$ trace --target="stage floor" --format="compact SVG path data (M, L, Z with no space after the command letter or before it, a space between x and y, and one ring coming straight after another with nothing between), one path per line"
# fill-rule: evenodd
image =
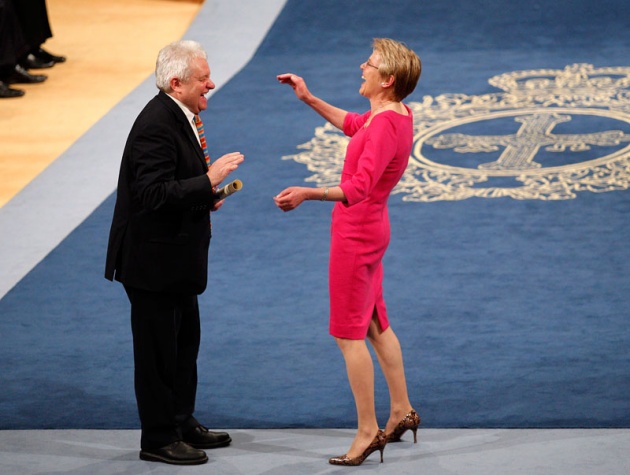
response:
M349 468L332 466L327 463L328 457L338 455L350 445L354 431L343 429L286 429L282 430L230 430L233 441L231 447L207 451L210 461L205 465L182 468L138 460L139 431L131 430L98 431L92 430L0 431L0 471L5 475L26 475L60 473L95 475L157 473L184 473L188 475L214 473L251 475L260 474L288 475L338 473ZM363 472L386 474L448 474L485 475L495 474L578 475L597 474L618 475L630 473L627 449L630 445L630 430L620 429L529 430L501 429L426 429L418 431L418 444L413 446L411 434L404 434L402 442L388 445L384 453L384 463L380 465L378 453L372 454L359 469Z

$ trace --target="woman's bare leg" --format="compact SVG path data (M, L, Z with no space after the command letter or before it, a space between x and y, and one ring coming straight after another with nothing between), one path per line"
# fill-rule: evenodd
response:
M360 456L371 443L378 431L379 427L376 419L374 399L374 369L371 355L364 340L355 340L336 338L337 343L341 350L345 361L349 381L356 405L358 420L358 431L346 456L353 458Z
M374 348L388 386L390 397L390 415L385 428L385 433L389 434L394 430L396 426L412 409L408 394L401 348L398 338L390 327L383 331L381 329L377 319L373 318L368 331L368 339Z

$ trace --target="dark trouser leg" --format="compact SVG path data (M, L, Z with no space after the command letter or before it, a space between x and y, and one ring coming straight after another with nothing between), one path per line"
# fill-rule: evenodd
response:
M184 432L200 424L193 417L195 407L197 384L197 360L200 343L200 321L197 295L182 297L181 310L183 315L178 334L178 363L176 377L175 415L177 424Z
M178 429L178 422L191 416L194 410L197 381L197 372L196 363L200 340L200 326L197 299L197 295L178 295L157 293L125 287L131 304L131 320L134 348L134 374L135 390L142 430L141 445L142 449L153 449L165 446L181 438Z

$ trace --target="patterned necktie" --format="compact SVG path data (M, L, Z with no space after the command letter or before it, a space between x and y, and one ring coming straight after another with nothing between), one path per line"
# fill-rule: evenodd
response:
M198 134L203 151L206 163L209 168L211 162L208 150L205 136L204 127L199 115L195 115L194 120L195 125L197 129ZM212 223L210 220L210 230L212 230ZM213 190L215 189L213 186ZM210 212L209 215L210 217Z
M203 151L207 166L210 166L210 158L208 150L205 136L204 127L199 115L195 115L195 123L198 133L200 141Z

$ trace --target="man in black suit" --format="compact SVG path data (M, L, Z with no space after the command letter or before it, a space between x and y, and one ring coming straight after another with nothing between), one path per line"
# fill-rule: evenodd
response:
M209 431L194 418L197 381L197 360L200 338L200 322L197 296L205 290L207 282L208 250L211 236L210 211L217 211L224 202L216 197L216 188L245 158L238 152L229 153L215 160L208 167L204 153L205 138L200 138L194 122L197 115L208 107L206 95L215 86L211 79L206 53L197 42L181 41L170 44L160 51L156 66L156 83L160 92L147 104L134 123L124 150L119 177L116 203L110 232L105 277L122 283L130 301L134 352L135 390L141 424L141 459L176 464L201 464L208 460L203 449L226 446L232 441L227 433Z

